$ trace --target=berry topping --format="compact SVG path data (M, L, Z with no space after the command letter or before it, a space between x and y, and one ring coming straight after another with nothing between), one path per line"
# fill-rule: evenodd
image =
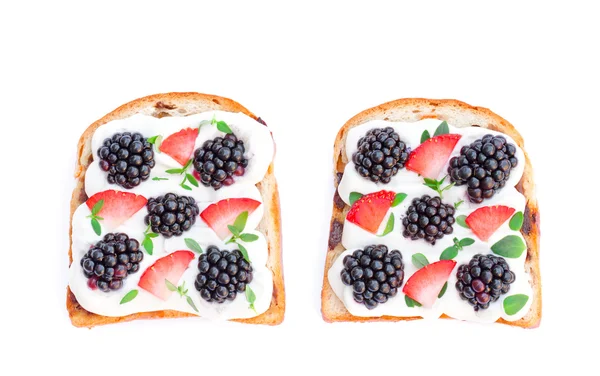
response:
M353 288L353 297L356 302L364 305L369 309L373 309L380 304L387 302L389 298L396 296L398 290L402 285L404 278L404 265L402 259L402 254L397 250L393 250L388 253L388 248L384 245L370 245L363 249L356 250L350 255L345 256L343 260L344 268L341 272L341 279L344 284Z
M217 137L212 140L207 140L202 147L195 150L193 164L194 168L199 174L201 183L205 186L211 186L214 190L218 190L223 186L227 186L233 184L234 180L233 176L241 176L245 174L245 169L248 165L248 160L244 157L245 149L243 141L238 139L232 132L222 137Z
M102 240L91 246L89 250L80 261L84 274L88 279L88 287L106 292L120 289L123 284L123 280L130 274L136 273L139 269L139 264L143 258L143 254L139 248L139 243L136 239L130 238L125 233L107 233Z
M375 128L368 131L364 137L360 138L357 144L357 151L353 153L352 159L358 173L362 176L369 179L374 182L379 182L386 184L390 182L392 176L396 175L399 169L403 168L408 158L408 149L397 133L390 126L385 128Z
M455 146L461 137L460 135L452 134L444 134L430 138L421 144L414 150L411 153L406 164L406 169L417 173L424 177L436 180L448 160Z
M90 210L101 200L104 200L101 208L97 215L102 218L102 222L108 229L112 229L116 228L131 217L143 207L146 205L147 201L145 197L131 193L112 190L106 190L108 191L99 192L95 194L86 201L86 204Z
M413 199L402 222L404 226L403 236L412 240L423 239L427 242L434 245L437 239L441 239L445 235L452 234L453 230L452 226L455 222L454 214L455 212L453 205L443 203L439 197L431 197L427 195L423 195L422 197Z
M161 234L167 238L174 236L179 236L185 231L189 230L194 223L199 213L199 209L193 197L183 196L179 196L173 193L167 193L166 195L148 199L147 205L148 213L145 217L145 224L151 226L152 232Z
M167 137L160 145L160 151L170 156L180 164L184 166L189 159L194 149L195 143L198 133L198 128L187 128L189 129L184 129Z
M221 251L216 246L210 246L204 254L200 255L198 262L198 267L199 273L196 278L195 287L200 293L200 295L205 301L218 303L222 303L227 300L231 301L235 299L238 293L242 293L246 291L246 287L253 280L253 269L250 263L244 259L242 253L238 250L229 251L225 250Z
M232 225L235 221L235 220L242 212L247 211L249 216L260 204L260 202L249 198L229 198L210 205L199 215L213 230L223 240L232 235L227 225Z
M376 233L395 197L395 193L388 191L380 191L365 195L360 198L353 204L346 217L348 221L372 233Z
M166 301L172 293L167 286L165 280L167 280L176 286L184 272L188 268L190 261L194 260L194 254L189 251L179 250L159 259L143 273L138 284L139 287L149 292L159 298Z
M436 301L441 290L448 279L456 263L454 260L442 260L427 265L417 271L409 278L404 287L403 291L407 296L416 301L425 307L431 307Z
M491 302L497 301L500 296L507 293L510 289L510 284L515 281L515 274L511 271L505 259L498 256L477 254L470 260L469 264L464 264L458 267L457 276L456 288L461 298L469 303L475 311L488 308Z
M474 211L466 218L465 222L479 239L486 242L494 232L507 220L514 214L515 209L505 206L496 205L498 206L490 206L482 207Z
M107 181L111 184L116 184L126 189L130 189L138 185L149 178L151 169L155 166L154 154L151 143L139 133L123 132L125 133L116 133L110 138L106 138L97 152L99 159L99 167L104 171L108 171Z
M510 175L512 168L516 167L518 163L516 156L516 148L513 144L507 143L506 139L502 136L493 136L489 134L467 146L461 147L460 156L451 158L448 170L448 172L452 181L459 185L467 184L468 188L467 193L470 201L474 203L481 203L485 199L489 199L500 189L504 187Z

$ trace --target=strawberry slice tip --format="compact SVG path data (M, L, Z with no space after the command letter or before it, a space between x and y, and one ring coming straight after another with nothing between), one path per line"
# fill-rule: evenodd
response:
M198 135L198 128L186 128L188 129L183 129L178 132L171 135L162 142L159 148L160 151L170 156L180 164L184 166L191 156L194 149L196 139Z
M159 298L166 301L171 296L172 292L167 287L165 279L177 286L181 277L195 256L193 252L183 250L179 250L157 260L154 264L144 271L138 283L138 286Z
M437 179L444 166L448 160L455 146L461 137L461 135L453 134L445 134L430 138L421 144L414 150L411 153L406 164L406 169L417 173L426 178Z
M496 206L487 206L479 208L470 214L465 220L465 221L475 235L482 241L487 241L500 226L514 214L515 209L506 206L498 205Z
M403 288L403 292L408 296L419 303L424 307L431 308L437 299L440 292L450 275L456 264L455 260L442 260L427 265L415 272L408 280Z
M147 199L143 196L131 193L112 190L107 190L95 194L89 198L86 202L87 207L91 210L100 200L104 200L102 207L97 215L103 218L102 223L107 229L112 229L116 228L132 216L147 204Z

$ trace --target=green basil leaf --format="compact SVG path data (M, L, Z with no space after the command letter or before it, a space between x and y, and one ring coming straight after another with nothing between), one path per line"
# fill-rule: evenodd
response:
M521 237L514 235L508 235L490 247L494 253L507 258L516 258L520 257L523 252L526 248L526 246Z
M185 238L184 240L187 247L194 252L202 254L203 252L202 248L201 247L194 239L189 238Z
M233 133L229 126L223 121L218 121L217 124L217 128L218 130L227 134L229 134Z
M351 192L349 196L349 199L350 205L353 205L354 203L355 202L363 196L361 193L355 192Z
M233 226L235 226L238 230L239 228L239 232L242 232L244 229L245 228L248 216L248 211L242 211L244 212L240 213L234 222Z
M190 158L186 163L182 169L182 172L186 171L189 166L190 166L193 161L193 158Z
M242 234L241 233L238 228L232 225L227 225L228 228L232 234L238 237Z
M464 200L460 200L454 203L454 208L457 209L458 209L459 206L464 203Z
M196 187L199 187L198 181L196 179L193 175L188 173L186 176L189 182Z
M101 199L92 207L91 214L94 216L98 214L102 208L104 204L104 199Z
M417 253L412 255L412 262L414 266L418 269L422 268L429 264L429 262L425 255L421 253Z
M391 205L393 207L395 207L404 201L404 200L407 196L407 194L405 193L397 193Z
M245 247L243 245L235 243L239 246L238 247L239 251L241 252L244 258L247 262L250 262L249 256L247 251Z
M422 305L408 296L406 294L405 296L405 301L407 306L412 308L416 306L419 307Z
M101 226L100 224L96 218L92 218L91 221L91 225L93 229L93 230L96 234L97 235L101 235Z
M469 229L469 227L466 223L466 215L461 215L457 217L456 216L455 222L462 227Z
M153 177L152 179L153 181L157 181L170 180L167 178L157 177Z
M377 236L381 237L385 236L388 234L393 230L395 222L394 214L392 213L391 213L389 218L388 219L386 226L383 233L380 235Z
M424 180L425 184L434 186L438 186L439 184L439 182L437 180L428 178L424 178Z
M459 243L460 246L463 247L471 245L475 243L475 240L471 238L464 238L460 240Z
M251 286L246 285L245 296L246 294L246 299L250 304L254 304L256 300L256 296L254 292L250 287Z
M510 220L509 225L510 229L514 231L518 231L521 229L523 222L524 218L523 214L520 210L519 212L515 213Z
M124 304L129 302L133 300L138 294L138 290L134 289L130 291L121 299L120 304Z
M156 146L156 149L159 153L160 151L160 146L162 142L163 138L161 135L158 135L148 138L148 142Z
M150 256L151 255L153 254L153 243L151 238L147 237L143 240L142 245Z
M146 236L150 238L155 238L159 236L157 233L149 232L151 233L147 233Z
M165 283L168 289L168 290L173 291L178 291L178 287L176 286L172 283L169 280L165 279Z
M172 169L169 169L165 171L165 173L172 174L181 174L184 170L180 168L176 168Z
M259 237L258 236L254 234L245 233L240 235L240 239L245 242L252 242L258 240Z
M458 250L456 246L450 246L444 250L440 256L440 260L450 260L454 258L458 255Z
M430 138L431 138L430 134L428 130L424 130L424 131L421 136L420 142L422 143L426 141Z
M440 135L447 134L451 131L449 131L449 127L446 121L444 121L439 125L434 133L434 137Z
M200 129L200 127L202 127L204 125L210 124L213 122L210 120L202 120L199 124L198 128Z
M444 295L446 291L448 286L448 282L446 282L442 288L439 294L438 293L438 298L440 298Z
M509 315L514 315L520 311L525 305L529 299L528 295L520 294L509 296L504 299L503 304L504 311Z
M189 305L193 308L195 312L199 312L194 303L191 297L187 296L186 295L186 300Z
M180 185L183 189L190 190L191 192L192 188L187 185L183 183Z

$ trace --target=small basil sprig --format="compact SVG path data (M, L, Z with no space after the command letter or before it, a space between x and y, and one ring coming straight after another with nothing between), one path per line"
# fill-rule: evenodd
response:
M245 296L246 294L246 299L249 304L249 309L251 309L257 314L254 304L256 300L256 296L254 292L250 287L249 285L246 285Z
M157 177L153 177L152 180L155 181L159 181L170 180L167 178Z
M183 180L179 185L183 188L187 190L192 190L192 188L185 183L188 182L194 186L199 188L199 183L193 175L187 172L187 170L192 163L194 158L190 158L182 168L178 168L170 169L164 171L169 174L175 174L183 176Z
M147 139L147 140L149 143L154 145L157 152L160 153L160 147L163 140L163 136L161 135L157 135Z
M386 226L382 234L376 236L382 237L385 236L391 232L392 232L393 229L395 224L395 218L393 213L391 213L389 218L388 219Z
M434 137L437 136L444 134L448 134L450 131L449 132L449 127L446 121L443 121L436 129L434 133ZM430 134L428 130L424 130L421 136L420 142L422 143L426 141L431 138Z
M96 235L101 235L101 226L99 222L99 220L103 220L103 218L99 216L98 215L98 214L102 208L104 203L104 199L100 199L93 207L92 206L91 213L87 218L91 218L91 225Z
M151 231L151 227L149 224L148 226L144 233L144 238L141 244L150 256L151 255L153 254L153 243L152 239L158 237L158 234L155 233Z
M203 252L203 250L199 244L193 239L189 238L185 238L184 241L187 247L191 250L197 253L202 254Z
M243 233L247 221L248 215L248 211L244 211L239 214L235 221L233 225L229 225L227 226L233 235L225 244L236 243L240 251L246 260L246 261L250 262L249 256L247 251L245 247L239 243L240 240L244 242L252 242L258 240L259 237L257 235L248 233Z
M449 247L444 250L440 256L440 260L450 260L457 256L459 251L463 250L464 247L474 244L475 240L471 238L464 238L460 240L457 237L453 238L454 245Z
M194 303L192 299L189 295L187 295L188 291L189 290L185 288L185 280L182 285L178 286L176 286L172 283L166 279L165 278L165 283L167 287L170 291L176 291L181 296L179 297L184 297L185 295L187 303L195 310L193 311L199 312Z
M204 125L208 124L215 125L219 131L229 134L234 133L225 121L217 121L215 116L213 114L213 118L209 121L210 120L204 120L200 122L199 128Z
M458 201L453 204L455 209L458 209L464 202L464 200L460 200Z
M424 178L424 185L432 189L438 193L441 199L442 197L443 199L443 192L452 188L455 184L454 182L449 184L444 187L443 188L443 184L447 176L446 176L440 180L439 181L434 179Z
M136 289L134 289L130 291L121 299L120 304L124 304L129 302L133 300L138 294L138 290Z

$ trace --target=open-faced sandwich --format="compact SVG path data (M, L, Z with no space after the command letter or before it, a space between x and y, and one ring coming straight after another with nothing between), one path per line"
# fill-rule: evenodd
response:
M275 149L273 138L265 123L239 104L227 98L196 93L170 93L148 96L123 105L89 126L79 141L76 174L76 185L71 202L71 247L69 251L70 268L67 307L73 326L86 327L140 319L191 317L195 316L257 324L280 324L284 318L285 302L281 254L279 199L272 163Z
M495 322L524 327L537 327L541 319L541 285L539 263L539 217L530 162L524 150L521 136L510 123L487 109L452 100L401 99L366 110L352 118L342 127L335 141L334 158L336 188L322 294L322 311L325 321L393 321L440 317L487 323Z

